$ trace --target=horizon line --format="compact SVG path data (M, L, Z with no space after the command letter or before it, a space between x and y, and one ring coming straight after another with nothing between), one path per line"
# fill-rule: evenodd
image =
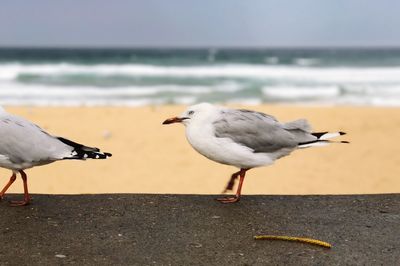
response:
M356 45L320 46L309 46L305 45L293 46L168 46L138 46L134 45L130 46L120 45L111 46L83 45L69 45L65 46L55 45L8 45L0 45L0 49L43 49L66 50L82 49L83 50L87 49L112 50L120 49L133 50L135 49L140 50L214 50L212 49L219 50L275 50L288 50L292 49L307 50L316 50L321 49L325 50L358 49L370 50L387 49L400 49L400 45Z

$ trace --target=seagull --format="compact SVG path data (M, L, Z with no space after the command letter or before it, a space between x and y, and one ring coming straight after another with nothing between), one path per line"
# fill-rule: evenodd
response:
M30 199L27 182L27 176L24 170L33 167L47 164L61 160L73 159L84 160L88 158L95 159L105 159L112 156L112 153L102 152L97 148L85 146L62 137L53 136L46 132L40 127L21 117L8 113L0 106L0 167L12 170L12 175L9 181L0 192L0 200L2 199L7 190L13 184L19 172L23 181L24 193L24 199L21 201L10 201L11 206L24 206L30 204Z
M201 103L189 107L182 115L165 120L162 124L182 123L186 129L186 137L188 141L195 150L209 159L219 163L234 166L241 169L232 175L223 193L233 189L235 182L239 177L239 183L236 194L232 197L217 198L222 203L234 203L240 200L243 182L247 171L256 167L270 165L276 160L290 154L292 151L303 148L326 145L335 142L328 139L346 134L342 132L312 132L311 127L307 120L301 119L286 123L282 123L272 116L264 113L241 109L231 109L206 103ZM348 143L346 140L339 143Z

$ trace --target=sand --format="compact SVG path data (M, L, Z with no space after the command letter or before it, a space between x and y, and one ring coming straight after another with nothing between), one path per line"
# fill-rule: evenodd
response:
M27 170L30 192L36 193L76 194L85 193L173 193L196 194L219 194L223 189L230 176L237 169L210 161L193 150L186 140L183 125L161 125L164 119L181 113L185 109L184 105L134 108L119 107L8 107L7 111L23 116L39 125L52 134L62 136L81 143L98 147L113 154L112 158L105 160L71 161L63 161ZM329 146L299 150L286 157L279 160L272 166L258 168L249 171L244 184L243 194L329 194L388 193L400 191L400 108L266 106L268 105L247 107L271 114L283 122L306 117L312 124L315 131L345 131L349 134L339 139L351 141L351 144L334 144ZM0 169L1 185L6 183L10 174L10 170ZM12 192L22 192L22 186L19 178L17 183L9 190Z

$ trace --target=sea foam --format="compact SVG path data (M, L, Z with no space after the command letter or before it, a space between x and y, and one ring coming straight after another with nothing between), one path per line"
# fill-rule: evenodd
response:
M400 66L371 66L367 67L349 66L316 66L321 63L313 59L297 58L297 65L269 64L220 63L189 65L156 65L136 63L116 64L99 63L95 64L57 63L32 63L6 62L0 63L0 104L17 105L25 104L36 105L126 105L132 106L171 103L190 104L201 101L254 104L279 102L293 103L354 104L359 105L400 106ZM278 64L279 60L271 57L268 60Z

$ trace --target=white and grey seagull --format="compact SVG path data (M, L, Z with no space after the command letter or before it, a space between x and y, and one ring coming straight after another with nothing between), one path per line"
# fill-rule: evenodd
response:
M246 172L250 169L266 165L270 165L276 160L289 154L296 149L317 146L322 146L331 143L329 139L346 134L342 132L312 132L309 124L305 118L286 123L281 123L271 115L254 111L239 109L231 109L206 103L191 106L180 116L167 119L162 124L181 123L186 126L186 138L196 151L208 158L219 163L238 167L240 170L232 175L224 192L228 190L232 190L236 179L240 177L238 188L235 196L216 199L223 203L232 203L240 200L241 191ZM348 143L346 140L339 143Z
M27 176L24 170L30 168L51 163L59 160L72 159L84 160L88 158L97 159L104 159L113 155L106 152L102 152L97 148L89 147L61 137L52 136L36 125L21 117L7 113L1 106L0 108L0 167L12 170L12 175L9 181L6 185L0 192L0 199L2 199L5 193L15 180L18 172L20 173L23 181L24 191L24 199L21 201L12 201L11 206L23 206L29 204L30 199L27 182Z

